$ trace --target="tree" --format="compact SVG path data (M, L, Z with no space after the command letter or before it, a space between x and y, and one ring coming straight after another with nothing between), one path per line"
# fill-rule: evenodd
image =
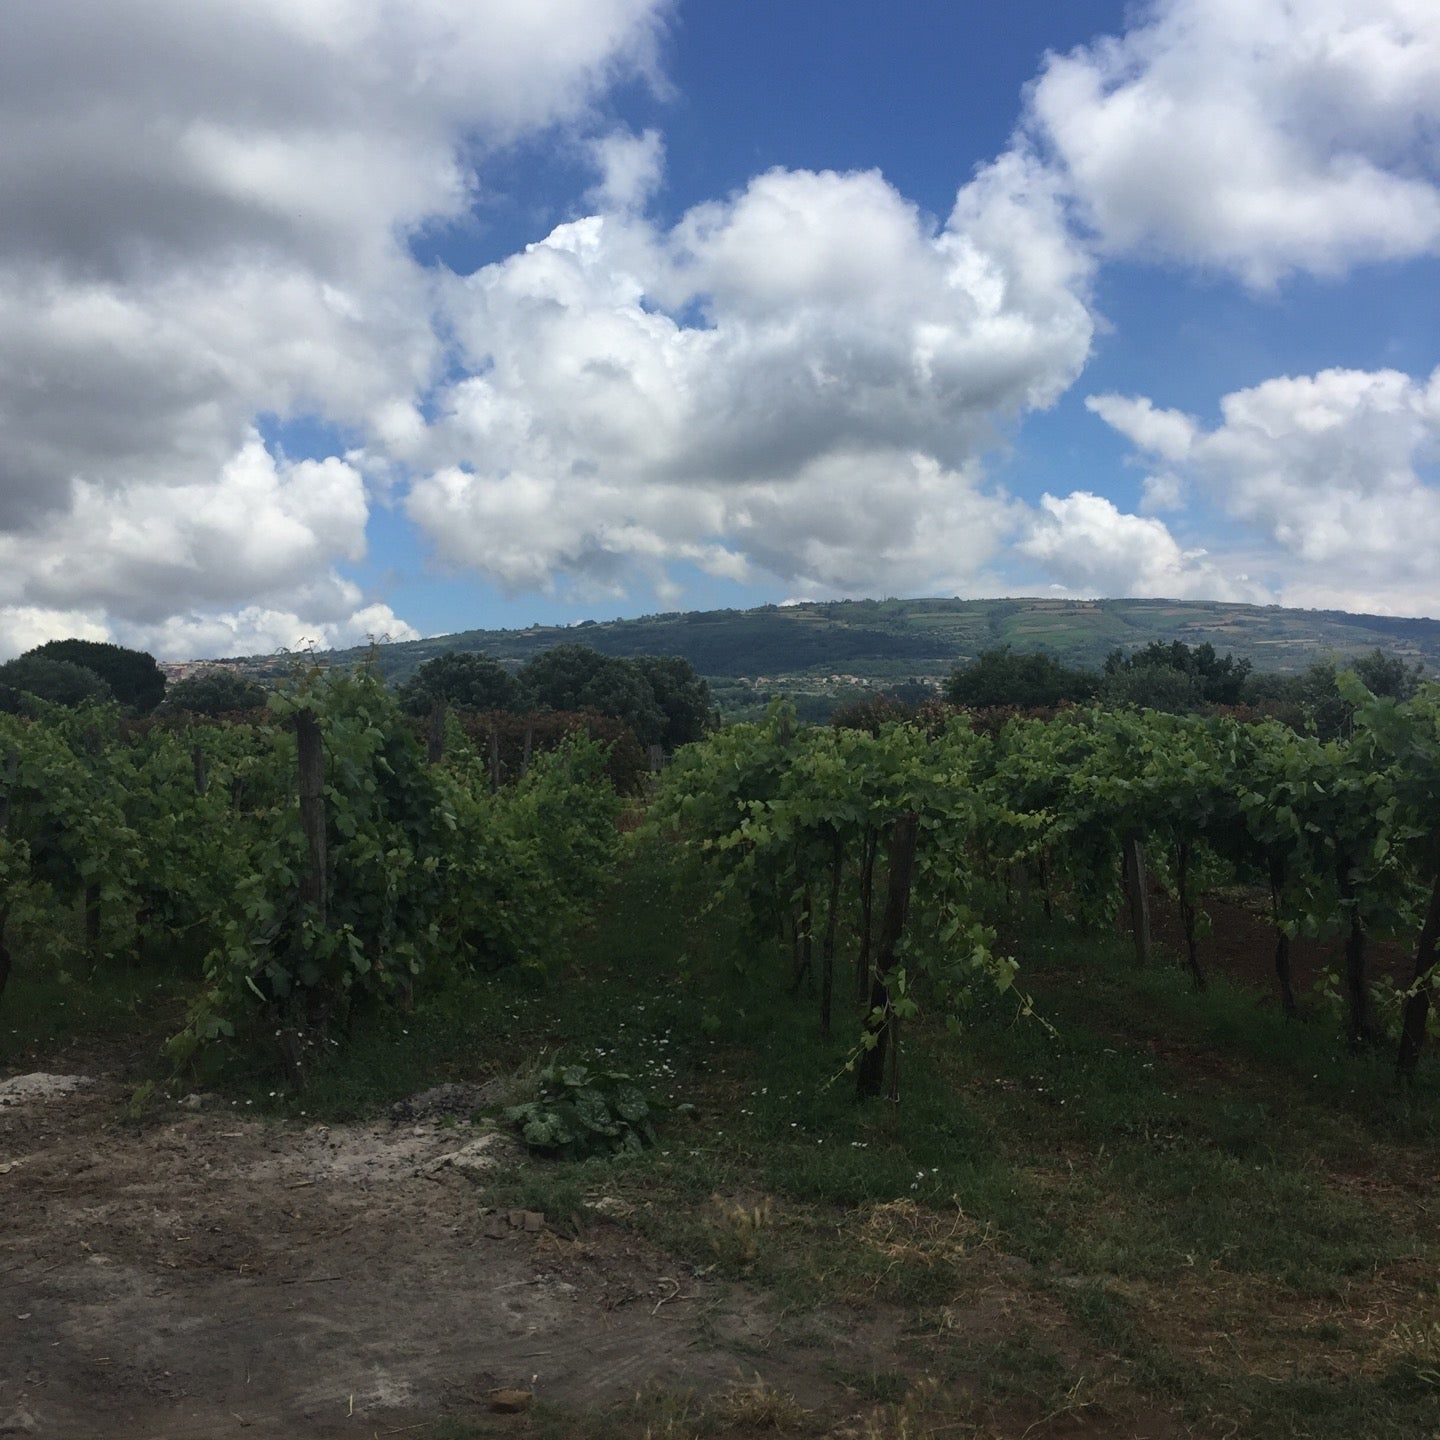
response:
M110 643L73 639L48 642L28 652L29 656L70 663L90 670L105 682L116 701L123 706L144 713L154 710L165 696L166 678L151 654Z
M1189 677L1194 683L1198 701L1213 704L1234 705L1240 702L1253 666L1249 659L1237 660L1232 654L1220 657L1210 642L1192 647L1179 640L1168 642L1156 640L1141 649L1128 654L1117 648L1105 661L1104 674L1109 677L1140 670L1166 669Z
M641 656L631 662L650 685L655 700L665 717L665 727L662 742L668 751L700 739L709 727L714 712L708 683L698 675L689 661L681 657Z
M1101 684L1099 697L1104 705L1114 708L1130 707L1178 714L1196 711L1204 700L1203 688L1196 676L1164 665L1151 665L1119 670L1106 676Z
M424 663L415 674L398 687L398 697L404 709L415 715L428 714L438 699L457 709L511 711L526 708L526 692L516 677L497 661L480 652L447 651Z
M1349 666L1373 696L1405 701L1414 697L1423 678L1422 664L1408 665L1401 657L1389 654L1377 647L1368 654L1354 658Z
M89 702L104 702L113 698L109 685L98 675L86 667L32 651L0 666L0 693L29 695L54 704L73 707ZM23 704L10 699L4 708L12 710L19 709Z
M206 715L217 715L257 709L265 705L268 692L264 686L232 670L216 668L191 675L169 686L160 708L163 712L187 712Z
M523 667L519 677L540 706L558 710L590 710L619 718L629 724L644 745L662 741L668 721L647 678L633 662L604 655L584 645L562 644L542 652Z
M1327 660L1316 662L1294 681L1296 694L1317 734L1324 739L1348 737L1356 707L1342 692L1341 677L1342 665ZM1423 666L1408 666L1403 660L1378 648L1351 660L1342 667L1351 670L1373 696L1403 701L1413 698L1423 677Z
M1011 706L1023 708L1047 707L1069 702L1082 702L1093 697L1097 684L1096 677L1089 672L1067 667L1053 657L1042 653L1017 654L1008 645L984 651L971 665L953 670L945 687L946 698L957 705L975 709Z

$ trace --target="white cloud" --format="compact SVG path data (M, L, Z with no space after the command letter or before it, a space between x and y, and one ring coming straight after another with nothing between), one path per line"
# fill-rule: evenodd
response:
M239 467L258 466L250 437L257 415L315 415L385 442L396 436L440 362L430 278L408 255L407 235L468 211L476 158L528 131L580 116L618 76L654 72L654 45L668 0L206 0L50 0L0 7L0 427L0 548L14 566L0 583L15 634L66 603L120 635L127 625L202 636L208 614L243 627L286 592L294 559L303 551L318 568L318 607L298 613L302 629L351 625L326 609L343 588L327 568L359 553L367 504L351 470L336 493L342 462L280 469L284 499L264 498L254 528L235 507Z
M1309 376L1276 378L1222 398L1222 424L1206 432L1188 417L1150 409L1147 402L1114 403L1115 396L1091 406L1146 454L1156 455L1157 415L1194 434L1182 470L1192 486L1263 537L1270 547L1280 596L1286 603L1344 605L1389 612L1436 613L1440 602L1435 583L1440 545L1440 492L1430 468L1440 456L1440 368L1425 381L1390 370L1371 372L1335 369Z
M420 638L419 632L398 617L384 604L374 604L362 607L337 622L319 623L288 611L249 605L231 613L174 615L153 626L122 624L118 627L120 638L126 643L147 649L161 656L218 658L272 653L281 650L346 648L376 640L404 641Z
M1142 482L1142 509L1150 513L1170 511L1183 509L1185 504L1185 488L1183 480L1173 472L1163 471L1145 476Z
M1049 58L1027 95L1026 127L1066 174L1083 216L1108 251L1167 257L1236 273L1252 286L1266 287L1293 270L1332 275L1358 263L1435 254L1440 242L1440 5L1423 0L1150 0L1128 32Z
M601 177L586 197L602 210L629 211L643 209L658 188L663 177L665 151L662 138L656 129L648 129L638 135L622 128L587 142L586 152Z
M737 578L757 572L823 593L976 584L1008 525L1009 501L980 487L972 462L1010 419L1053 402L1077 376L1089 352L1088 262L1068 237L1049 175L1011 154L963 187L948 223L937 227L875 173L769 171L726 200L697 206L666 232L638 215L613 212L568 223L525 251L455 284L446 301L471 374L443 394L440 421L404 457L431 472L413 486L407 509L448 561L475 569L509 588L548 587L564 574L585 588L622 589L630 577L656 582L676 560Z
M0 605L0 661L7 660L49 640L60 639L107 640L112 638L102 615L26 605Z
M1087 596L1120 596L1249 601L1270 599L1263 588L1242 575L1229 575L1211 561L1204 549L1183 550L1162 520L1123 513L1108 498L1080 490L1062 498L1045 494L1016 550L1038 562L1071 593Z
M111 490L88 480L74 483L69 508L50 511L23 533L0 534L0 647L65 634L99 639L105 633L173 657L216 652L192 648L210 643L233 645L267 636L288 648L303 638L361 637L370 630L389 630L397 639L415 634L383 606L365 605L360 588L339 573L337 563L363 557L368 508L361 475L339 459L278 463L254 435L215 477L188 483L135 483ZM237 590L250 602L230 612Z

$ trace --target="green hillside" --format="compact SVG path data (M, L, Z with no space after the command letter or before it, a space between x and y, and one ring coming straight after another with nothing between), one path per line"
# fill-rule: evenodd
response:
M680 612L564 627L470 631L378 647L378 667L390 679L404 679L424 661L446 650L482 651L515 664L556 643L581 642L612 655L675 654L688 658L712 683L725 709L743 709L776 691L830 698L909 678L936 679L987 647L1008 643L1021 650L1043 649L1072 664L1097 666L1114 647L1137 648L1156 638L1203 642L1250 659L1261 669L1294 672L1319 659L1357 654L1379 646L1440 673L1440 621L1244 605L1156 600L952 599L829 602L701 612ZM281 657L255 657L242 664L253 673L277 672L287 663ZM330 656L337 663L358 660L365 652L357 648Z

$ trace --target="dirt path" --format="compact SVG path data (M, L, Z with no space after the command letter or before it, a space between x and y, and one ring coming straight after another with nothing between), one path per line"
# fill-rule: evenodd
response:
M498 1136L484 1142L478 1170L444 1161L478 1134L424 1115L360 1126L302 1128L243 1118L233 1108L180 1110L161 1124L126 1121L123 1088L101 1079L65 1094L15 1096L0 1115L0 1432L72 1440L211 1440L232 1436L371 1436L443 1415L484 1416L488 1390L514 1386L533 1391L537 1401L579 1412L622 1399L650 1383L706 1391L755 1372L812 1404L834 1402L846 1343L784 1351L766 1347L776 1321L756 1294L702 1279L599 1214L576 1234L525 1230L486 1210L487 1163L528 1164ZM873 1366L876 1335L856 1336Z

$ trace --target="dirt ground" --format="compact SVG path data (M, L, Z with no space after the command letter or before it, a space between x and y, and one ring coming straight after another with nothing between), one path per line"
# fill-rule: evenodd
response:
M1279 1005L1279 991L1274 965L1276 939L1263 895L1249 897L1230 894L1205 896L1202 905L1210 921L1209 931L1198 936L1197 951L1201 965L1208 973L1223 974L1253 988L1270 1003ZM1316 983L1324 969L1343 970L1343 941L1337 938L1319 939L1296 938L1291 947L1292 982L1300 1005L1304 1008ZM1155 945L1165 954L1176 959L1184 954L1183 928L1178 906L1158 887L1151 892L1152 933ZM1387 976L1399 983L1409 983L1413 972L1413 952L1405 946L1390 940L1370 940L1366 955L1372 977Z
M485 1184L497 1165L526 1164L499 1135L485 1138L426 1109L365 1126L304 1127L249 1120L229 1107L180 1109L160 1124L127 1120L125 1088L102 1077L72 1089L33 1084L0 1100L0 1432L74 1440L215 1440L229 1436L391 1435L439 1416L485 1417L495 1388L532 1390L536 1401L578 1413L627 1398L651 1383L705 1392L757 1374L806 1403L845 1410L837 1373L883 1361L887 1337L868 1326L771 1344L776 1318L757 1294L697 1276L599 1213L577 1231L526 1230L522 1214L487 1212Z

